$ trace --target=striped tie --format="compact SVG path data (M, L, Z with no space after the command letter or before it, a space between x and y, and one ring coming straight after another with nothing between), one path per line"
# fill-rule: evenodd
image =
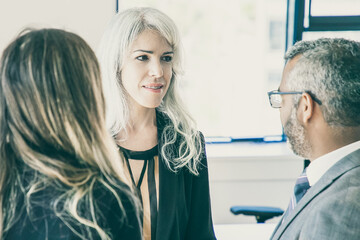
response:
M305 194L310 187L307 176L306 175L306 168L302 173L297 179L294 189L294 193L291 198L290 201L289 205L284 215L283 220L286 218L295 207L300 200Z

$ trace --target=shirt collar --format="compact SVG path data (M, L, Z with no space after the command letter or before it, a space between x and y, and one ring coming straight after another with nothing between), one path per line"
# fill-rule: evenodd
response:
M360 141L356 141L358 142L355 142L335 150L320 157L312 161L310 165L308 166L306 171L308 180L310 185L311 186L312 186L323 176L325 172L329 169L336 163L344 157L360 148Z

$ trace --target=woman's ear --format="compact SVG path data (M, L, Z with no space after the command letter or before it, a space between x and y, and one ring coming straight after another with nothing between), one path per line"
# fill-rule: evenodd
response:
M300 100L299 99L298 116L300 121L305 125L310 121L314 114L314 102L310 95L307 93L303 93Z

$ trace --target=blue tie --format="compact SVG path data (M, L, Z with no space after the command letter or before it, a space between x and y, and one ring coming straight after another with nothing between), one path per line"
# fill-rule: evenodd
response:
M284 215L283 220L286 218L295 207L300 200L305 194L310 187L306 173L306 168L302 173L297 179L294 189L294 193L291 198L290 201L289 205Z

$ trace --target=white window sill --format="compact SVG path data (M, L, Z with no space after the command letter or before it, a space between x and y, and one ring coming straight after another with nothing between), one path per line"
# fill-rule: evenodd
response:
M208 158L215 159L222 158L220 159L227 158L237 158L260 157L280 157L293 158L297 159L300 157L295 156L289 148L286 142L273 142L269 143L265 142L237 142L233 143L206 143L206 150Z

